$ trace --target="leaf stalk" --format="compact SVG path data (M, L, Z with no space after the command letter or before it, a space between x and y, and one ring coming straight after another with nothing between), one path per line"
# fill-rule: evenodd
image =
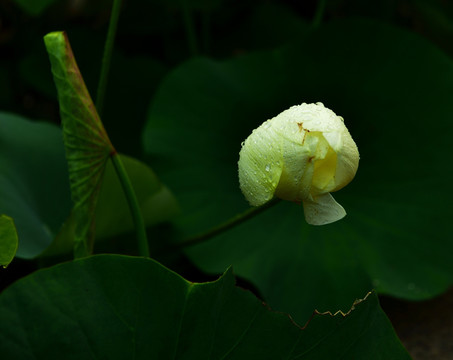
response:
M186 34L189 47L192 56L198 56L198 48L196 36L194 23L192 15L187 0L181 0L181 3Z
M110 18L108 32L103 54L101 70L100 79L98 84L96 100L96 108L98 113L101 118L107 86L111 60L118 22L121 8L122 0L113 0L113 5Z
M327 0L318 0L318 2L314 17L312 21L312 27L315 29L317 29L321 24L324 14Z
M175 245L175 247L180 248L196 245L206 241L216 236L233 228L263 212L279 203L282 200L275 198L264 205L258 207L254 207L250 208L243 212L231 218L225 222L211 229L206 232L193 237L186 240Z
M148 242L145 225L139 204L136 195L129 177L125 169L122 161L119 155L116 152L111 155L111 159L127 199L133 220L136 231L139 252L140 256L146 257L150 257L149 247Z

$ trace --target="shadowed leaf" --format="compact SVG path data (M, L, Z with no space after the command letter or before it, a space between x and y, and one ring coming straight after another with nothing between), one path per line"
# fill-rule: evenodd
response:
M54 80L57 87L66 153L68 164L72 198L74 202L74 213L76 217L76 222L74 250L76 257L85 256L91 252L94 233L94 213L106 163L110 155L115 152L96 110L79 70L67 38L66 34L62 32L54 32L45 36L44 40L51 63Z
M0 215L0 265L6 267L13 259L16 253L18 246L18 238L13 219L5 215Z
M133 186L138 199L145 223L148 227L160 222L168 220L177 214L179 210L179 206L176 199L170 191L157 177L151 168L141 161L125 155L120 155ZM99 196L99 201L96 210L96 238L107 238L111 236L132 232L134 229L133 220L120 182L110 160L106 167L104 179Z
M147 165L133 158L124 155L120 155L138 198L146 226L151 226L161 222L166 221L175 216L179 211L179 206L175 198L168 188L162 183ZM132 232L134 227L126 198L112 164L108 160L95 212L96 229L95 230L97 244L110 237ZM76 223L74 214L71 214L56 237L53 243L42 255L46 257L66 254L71 251Z
M71 204L68 176L61 131L59 127L44 122L32 121L14 114L0 113L0 213L9 214L14 220L20 241L17 253L17 257L29 259L39 255L52 241L70 212Z
M35 273L15 283L0 295L0 322L8 325L0 327L0 352L4 358L24 359L48 359L53 358L78 359L206 359L259 359L263 360L294 359L369 359L410 359L397 339L388 320L380 308L375 293L356 303L348 314L315 314L303 330L285 314L273 312L249 292L234 286L234 278L230 269L218 280L211 283L190 283L153 260L113 255L100 255L55 266Z

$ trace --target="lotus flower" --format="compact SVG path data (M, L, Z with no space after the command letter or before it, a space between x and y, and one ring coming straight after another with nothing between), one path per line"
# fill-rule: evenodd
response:
M314 225L322 225L334 222L344 217L346 213L343 207L335 201L331 194L347 185L354 177L358 168L359 156L357 147L344 123L344 119L320 103L294 106L262 124L243 142L238 164L240 187L245 197L252 206L261 206L275 197L303 204L305 218L308 223Z

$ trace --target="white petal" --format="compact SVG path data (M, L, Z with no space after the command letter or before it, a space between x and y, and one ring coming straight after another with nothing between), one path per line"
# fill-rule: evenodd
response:
M292 201L300 201L308 197L310 192L313 174L313 163L309 160L312 155L314 156L318 145L318 138L311 136L308 132L305 137L304 145L301 145L305 134L299 134L300 142L295 142L291 141L281 135L283 139L281 146L282 150L283 170L275 195L282 199Z
M356 145L354 141L350 135L348 131L343 133L342 140L342 147L340 151L337 151L337 166L335 179L336 185L332 191L337 191L345 186L354 178L358 168L359 162L359 153Z
M337 203L330 193L327 193L316 197L315 201L307 200L303 201L303 205L305 218L307 222L312 225L323 225L331 223L341 219L347 214L344 209L341 205Z
M240 158L238 163L240 187L248 202L253 206L260 206L272 199L276 188L279 182L282 171L282 157L280 139L271 128L269 120L263 124L258 128L247 138L240 152Z

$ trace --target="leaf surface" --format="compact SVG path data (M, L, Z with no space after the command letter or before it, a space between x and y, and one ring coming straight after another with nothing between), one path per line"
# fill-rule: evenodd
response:
M55 266L35 273L17 282L4 291L0 297L0 321L7 325L0 328L0 351L4 357L18 359L44 359L55 358L78 359L102 358L115 359L251 359L338 359L342 358L365 359L410 359L397 339L374 294L357 303L347 315L316 314L305 329L301 329L287 315L274 312L248 292L234 286L234 278L230 269L218 280L211 283L190 283L153 260L113 255L100 255Z
M67 168L61 131L58 127L44 122L34 122L14 114L0 113L0 212L11 216L14 220L20 241L17 253L18 257L29 259L39 255L52 241L66 218L70 214L71 204Z
M18 245L18 238L13 219L8 216L4 215L0 215L0 265L4 267L8 266L13 259L16 253Z
M289 313L300 321L306 320L314 308L347 310L351 300L375 287L379 292L407 299L422 300L439 294L452 284L453 265L450 254L453 250L450 233L453 171L448 165L453 129L451 100L453 96L453 63L447 56L422 38L384 24L361 20L351 20L329 24L291 45L274 51L254 53L222 62L205 59L195 59L184 64L166 78L151 105L147 126L144 132L144 145L156 171L178 198L184 211L176 223L178 230L188 238L204 232L247 208L247 204L239 190L237 164L241 142L260 124L293 105L321 101L343 118L359 148L361 160L356 178L345 188L333 195L349 214L342 221L321 227L312 227L305 223L301 206L283 202L253 219L207 242L185 249L191 260L207 273L219 273L232 263L237 274L253 282L272 307Z

